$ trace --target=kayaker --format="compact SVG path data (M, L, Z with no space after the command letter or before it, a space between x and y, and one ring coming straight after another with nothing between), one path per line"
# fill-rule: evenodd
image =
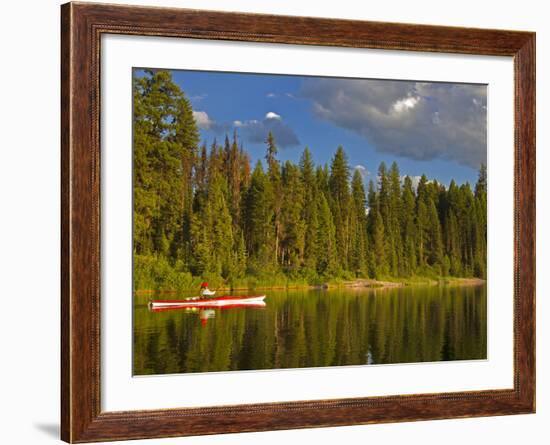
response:
M209 297L214 296L216 292L214 291L209 290L207 281L200 284L202 285L201 286L200 291L199 293L201 297Z

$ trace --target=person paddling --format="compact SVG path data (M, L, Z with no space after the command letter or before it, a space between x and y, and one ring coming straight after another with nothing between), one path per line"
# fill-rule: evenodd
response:
M206 298L210 297L215 295L216 291L213 291L209 290L207 281L200 284L202 285L201 286L200 291L199 293L201 297Z

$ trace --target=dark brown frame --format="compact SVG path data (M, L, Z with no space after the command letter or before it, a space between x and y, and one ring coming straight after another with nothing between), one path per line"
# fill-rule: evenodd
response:
M62 242L61 247L61 438L69 443L330 426L527 413L535 413L535 33L282 16L82 3L69 3L61 6L61 149ZM100 114L100 36L105 33L313 45L509 56L514 58L515 80L515 194L514 311L514 389L502 390L323 400L200 408L119 412L102 412L100 406Z

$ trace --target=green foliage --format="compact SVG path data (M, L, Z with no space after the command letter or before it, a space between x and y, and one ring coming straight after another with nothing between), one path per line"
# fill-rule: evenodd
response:
M342 146L339 146L335 154L331 164L329 183L330 194L328 198L336 231L336 249L340 266L344 270L348 270L348 264L350 248L350 239L351 235L350 226L352 212L350 200L349 167L347 157Z
M337 259L336 230L325 193L321 193L318 202L318 206L319 222L317 236L317 243L320 254L317 260L317 271L320 276L331 276L337 273Z
M368 276L367 259L368 246L367 229L366 204L365 192L362 177L360 171L356 169L353 176L351 184L351 197L352 201L350 219L350 239L349 266L350 270L354 272L357 277Z
M288 161L284 165L282 173L282 187L285 192L283 195L280 220L282 229L280 246L281 252L280 259L280 263L287 272L294 275L298 273L304 261L305 236L306 224L302 216L304 205L304 190L299 167Z
M193 278L192 274L184 270L183 265L180 261L172 266L164 256L154 256L134 255L134 290L151 290L155 291L172 290L183 290L198 286L200 280L197 278Z
M187 256L187 231L192 201L192 173L198 139L198 131L193 117L190 103L178 86L173 82L169 73L165 71L147 71L145 76L134 78L133 98L134 102L134 166L133 173L134 207L134 248L136 253L145 255L158 254L171 259L172 263Z
M266 140L265 170L260 160L251 172L250 157L239 141L236 132L221 145L214 141L208 150L206 144L198 148L198 130L189 101L167 71L155 70L134 79L134 251L135 289L180 289L196 285L201 280L238 287L248 287L297 283L317 284L361 277L391 278L398 277L478 276L484 278L486 274L487 171L482 164L474 193L468 184L457 186L453 180L448 189L423 175L415 190L411 177L402 178L395 162L388 169L383 162L379 166L377 183L370 181L367 196L360 170L351 171L344 148L338 146L330 164L315 166L309 148L305 148L298 165L288 161L281 165L274 135L269 133Z

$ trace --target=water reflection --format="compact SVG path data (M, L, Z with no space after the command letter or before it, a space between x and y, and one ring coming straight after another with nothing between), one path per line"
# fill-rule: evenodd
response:
M196 308L192 310L162 310L149 311L146 304L147 297L138 297L134 309L134 374L138 375L255 369L263 369L459 360L486 358L486 286L461 287L433 286L382 290L352 289L268 291L264 307Z
M149 312L181 311L192 314L198 314L202 326L205 326L210 318L215 318L216 314L216 310L220 311L241 308L264 308L267 304L263 302L259 302L240 304L229 304L213 309L209 306L199 306L187 307L183 306L161 307L151 307L149 304Z

